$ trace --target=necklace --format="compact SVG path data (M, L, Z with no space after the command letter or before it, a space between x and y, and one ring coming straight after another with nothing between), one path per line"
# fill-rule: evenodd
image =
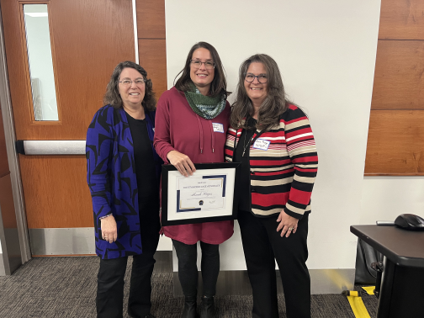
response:
M242 157L244 157L247 147L250 146L251 140L251 138L248 138L247 133L248 133L246 130L246 134L244 142L244 147L242 155ZM246 142L247 140L247 144Z
M242 157L244 157L246 150L250 147L251 143L253 140L253 138L255 130L250 130L246 129L244 133L245 133L245 138L243 142L243 146L244 146L242 154Z
M252 128L256 126L256 121L254 118L250 117L248 120L248 127L250 127L250 130L249 128L244 130L245 138L243 142L244 147L243 149L242 156L243 158L248 147L250 147L250 145L253 140L253 138L255 130L256 129Z

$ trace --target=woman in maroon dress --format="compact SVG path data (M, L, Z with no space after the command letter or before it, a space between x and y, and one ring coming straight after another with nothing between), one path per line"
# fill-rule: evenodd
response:
M174 87L162 94L157 104L156 123L154 146L158 154L165 162L174 165L183 176L191 175L195 170L196 163L224 162L224 148L229 121L230 109L227 100L226 81L220 57L213 46L204 42L199 42L192 47L187 57L185 65ZM163 227L164 234L172 239L178 258L179 278L185 297L185 304L182 317L196 318L197 280L198 276L197 261L197 242L200 242L202 253L201 268L203 283L202 303L200 313L202 318L215 317L214 296L216 292L216 284L220 266L219 251L219 245L231 237L233 233L233 221L221 221L204 223L168 226Z

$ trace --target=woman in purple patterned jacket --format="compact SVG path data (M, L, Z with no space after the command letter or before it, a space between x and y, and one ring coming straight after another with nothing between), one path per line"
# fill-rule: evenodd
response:
M132 254L133 260L128 307L128 314L132 317L155 317L150 313L151 277L155 261L153 257L158 244L160 227L159 214L159 173L162 162L156 153L152 145L154 135L155 113L155 100L151 82L142 66L129 61L119 63L113 72L104 99L105 106L96 113L88 129L86 150L87 162L87 181L91 192L94 216L96 252L100 259L100 266L98 274L98 286L96 302L98 317L123 317L123 301L124 279L128 256Z

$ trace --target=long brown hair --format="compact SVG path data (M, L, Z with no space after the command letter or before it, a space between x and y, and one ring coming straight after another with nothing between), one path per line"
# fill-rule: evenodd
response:
M123 102L119 93L119 89L118 88L120 75L124 68L132 68L139 72L143 77L145 81L145 95L143 99L142 104L145 110L151 111L155 111L156 102L155 95L152 88L152 84L151 80L147 78L147 73L144 68L137 64L131 61L125 61L118 64L115 68L112 74L109 82L107 86L106 92L104 96L103 101L105 105L109 104L115 108L120 108L123 106Z
M211 83L209 95L213 97L218 96L222 94L228 95L228 92L226 90L227 85L223 66L220 58L218 53L214 47L210 44L206 42L198 42L191 48L187 56L184 68L178 73L174 80L174 85L179 91L186 92L190 90L191 88L190 67L191 61L194 51L200 48L205 48L211 53L212 59L215 64L215 69L214 78ZM181 75L178 79L178 77L181 73Z
M237 97L232 106L232 111L230 119L231 126L237 128L247 128L246 123L242 126L242 118L254 115L254 109L253 104L247 94L244 83L247 71L251 63L255 62L262 63L265 68L268 80L267 85L267 95L262 104L259 110L257 128L261 130L266 130L277 124L278 124L280 115L286 111L290 102L286 99L284 87L278 66L274 59L265 54L255 54L242 63L239 70L239 78L237 90Z

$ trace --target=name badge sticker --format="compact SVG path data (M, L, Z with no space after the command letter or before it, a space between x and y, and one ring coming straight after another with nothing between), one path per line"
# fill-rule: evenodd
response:
M212 123L213 127L213 131L216 132L224 133L224 129L223 124L219 123Z
M263 139L259 138L254 142L253 147L254 148L262 150L268 150L270 143L270 141Z

